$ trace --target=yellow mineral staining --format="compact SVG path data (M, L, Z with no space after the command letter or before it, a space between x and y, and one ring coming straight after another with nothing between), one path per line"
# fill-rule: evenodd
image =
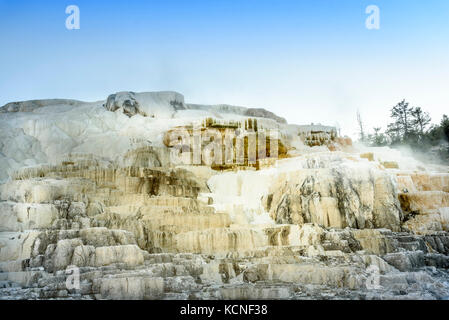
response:
M258 170L262 167L266 167L272 165L276 159L286 158L288 151L281 138L273 138L269 131L261 130L258 125L257 120L249 118L243 122L235 122L231 121L225 122L210 118L205 119L200 127L188 126L175 127L169 130L164 134L163 141L165 146L170 147L178 146L184 152L189 152L188 163L195 165L204 165L206 160L205 157L209 156L213 159L210 164L211 168L218 171L247 169L254 168ZM215 142L219 146L208 149L208 145Z
M406 219L404 227L418 234L425 234L437 231L447 230L448 226L447 222L449 203L449 193L447 192L449 185L449 174L445 173L411 172L399 172L397 175L398 188L401 192L399 196L400 203Z
M386 162L382 162L382 164L385 168L390 169L399 169L399 166L397 162L391 161L384 161Z
M368 159L370 161L374 161L374 154L372 153L362 153L364 154L360 154L360 158Z
M440 270L447 269L449 248L449 174L446 166L435 166L404 157L391 149L354 146L349 138L338 137L336 128L322 125L289 125L258 109L248 113L245 108L222 105L214 107L198 106L194 108L172 93L143 95L122 93L109 98L111 109L122 106L130 112L144 113L155 117L123 116L121 111L114 113L86 105L82 121L58 121L54 124L33 118L21 130L36 137L31 153L45 153L45 158L27 153L28 143L18 150L20 162L4 156L12 165L2 166L0 192L0 271L1 293L27 292L29 298L77 298L100 299L260 299L283 298L300 299L310 295L334 293L336 297L418 297L443 298L448 296L448 289L440 285ZM66 290L64 272L69 265L80 268L81 290ZM374 270L383 287L381 291L366 290ZM172 156L177 151L188 156L189 163L174 163ZM92 117L98 117L99 127L83 126ZM58 129L42 135L38 133L48 127ZM64 120L80 112L78 106ZM62 128L69 133L70 143L61 132ZM400 291L408 291L410 295L395 295ZM169 105L160 104L167 99Z
M311 147L316 146L329 145L333 143L337 137L337 133L335 128L329 127L319 126L321 125L315 126L311 125L306 129L300 131L299 135L303 141L306 145Z

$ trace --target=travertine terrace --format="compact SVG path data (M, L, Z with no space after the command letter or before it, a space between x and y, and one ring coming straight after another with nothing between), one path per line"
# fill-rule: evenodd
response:
M225 105L198 105L185 103L183 95L173 92L134 93L122 92L110 96L104 101L89 103L72 100L41 100L9 103L0 110L0 299L449 299L449 167L425 164L387 148L368 148L352 144L349 138L339 137L335 128L319 125L294 125L266 110ZM229 130L255 131L270 130L279 133L265 144L268 156L251 163L248 154L250 139L243 141L242 163L211 164L201 158L199 163L173 163L172 157L175 146L167 135L179 128L191 134L198 127L200 134L212 128L222 136ZM79 273L79 286L73 288L68 280ZM191 150L192 139L183 143L182 150ZM272 148L274 141L277 145L275 158Z

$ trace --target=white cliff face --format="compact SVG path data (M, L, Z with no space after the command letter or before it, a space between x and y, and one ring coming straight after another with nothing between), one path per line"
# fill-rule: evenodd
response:
M316 223L328 227L344 228L349 227L358 229L373 228L388 228L397 232L400 228L400 220L401 212L395 185L392 177L372 164L363 162L355 162L342 158L340 162L330 163L319 168L301 169L288 173L288 179L282 178L272 186L270 193L266 198L266 205L274 219L281 223Z
M213 206L217 211L224 212L228 212L233 222L240 224L255 224L274 223L262 205L261 198L268 193L270 182L273 178L273 174L266 170L259 171L248 171L228 172L221 174L212 176L207 183L211 193L207 195L213 199Z
M69 100L53 100L33 101L6 105L0 114L0 158L4 160L0 165L0 181L5 181L14 171L22 167L45 163L58 163L65 159L66 155L72 153L89 154L115 160L127 151L143 145L161 146L164 133L171 128L197 123L211 116L227 121L243 121L249 118L243 114L233 114L228 112L218 113L212 106L210 110L186 108L183 95L173 92L140 93L122 92L109 96L107 100L91 103ZM271 118L261 118L260 122L267 128L276 128L280 125Z
M333 127L287 125L285 120L265 110L223 105L210 106L186 104L182 95L174 92L141 93L121 92L110 96L104 101L89 103L72 100L44 100L7 104L0 112L0 298L165 299L301 299L306 297L367 298L410 298L443 299L449 297L449 167L424 164L391 149L353 146L348 139L337 137ZM195 126L225 130L238 125L249 126L250 122L259 129L278 129L281 147L278 159L263 159L252 166L247 164L216 167L202 163L197 165L176 165L170 158L173 149L163 142L167 132L176 128L190 130ZM79 269L81 277L80 288L66 288L66 269L73 266Z
M381 228L386 227L396 231L400 229L400 221L401 211L394 179L389 174L368 162L357 162L345 159L344 155L333 154L331 158L316 156L296 157L294 163L291 159L279 160L274 168L264 169L257 171L249 171L229 172L214 176L207 182L214 202L214 206L217 210L230 212L232 218L249 223L269 223L269 222L302 224L307 223L317 223L324 226L342 228L349 227L362 229L367 228Z

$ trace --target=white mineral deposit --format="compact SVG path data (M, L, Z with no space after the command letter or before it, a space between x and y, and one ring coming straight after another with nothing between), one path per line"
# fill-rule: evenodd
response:
M97 102L66 100L38 100L8 103L0 111L0 299L333 299L449 299L449 166L422 162L388 147L372 148L355 144L332 126L293 124L267 110L224 105L189 104L178 92L119 92ZM240 152L235 139L229 144L210 147L211 139L203 139L209 132L223 136L228 133L244 135ZM221 154L229 151L231 162L207 164L206 156ZM192 135L178 144L166 138L177 129ZM249 154L255 143L266 148L265 155L252 162ZM277 132L277 139L256 135L252 143L250 133ZM194 152L194 130L199 131L199 155ZM173 155L177 152L184 155L185 163L173 163ZM188 162L197 155L200 162Z

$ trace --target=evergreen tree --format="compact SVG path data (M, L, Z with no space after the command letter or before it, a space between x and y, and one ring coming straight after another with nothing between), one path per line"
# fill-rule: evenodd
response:
M443 135L444 133L444 139L445 137L446 141L449 141L449 117L447 115L443 115L443 117L441 121L440 126L442 129Z
M416 107L411 110L412 121L411 121L413 126L417 131L421 138L424 136L426 128L430 123L431 119L428 113L423 111L420 107Z
M431 120L430 115L419 107L409 107L409 103L403 100L391 109L391 117L392 121L387 127L386 131L382 133L380 127L373 128L374 134L368 134L364 131L364 127L359 112L357 112L357 118L359 129L360 138L369 142L371 146L384 146L388 145L392 147L406 145L417 151L417 155L426 160L443 162L447 164L449 160L449 117L445 114L438 125L430 125Z
M412 136L414 132L413 119L412 113L413 109L409 107L409 103L403 100L391 109L391 118L395 121L388 125L387 133L390 137L393 144L401 143L408 139Z
M372 147L373 146L383 146L387 144L388 143L387 138L384 133L381 132L381 128L379 127L375 127L374 129L373 127L374 133L373 135L370 135L371 139L370 139Z

